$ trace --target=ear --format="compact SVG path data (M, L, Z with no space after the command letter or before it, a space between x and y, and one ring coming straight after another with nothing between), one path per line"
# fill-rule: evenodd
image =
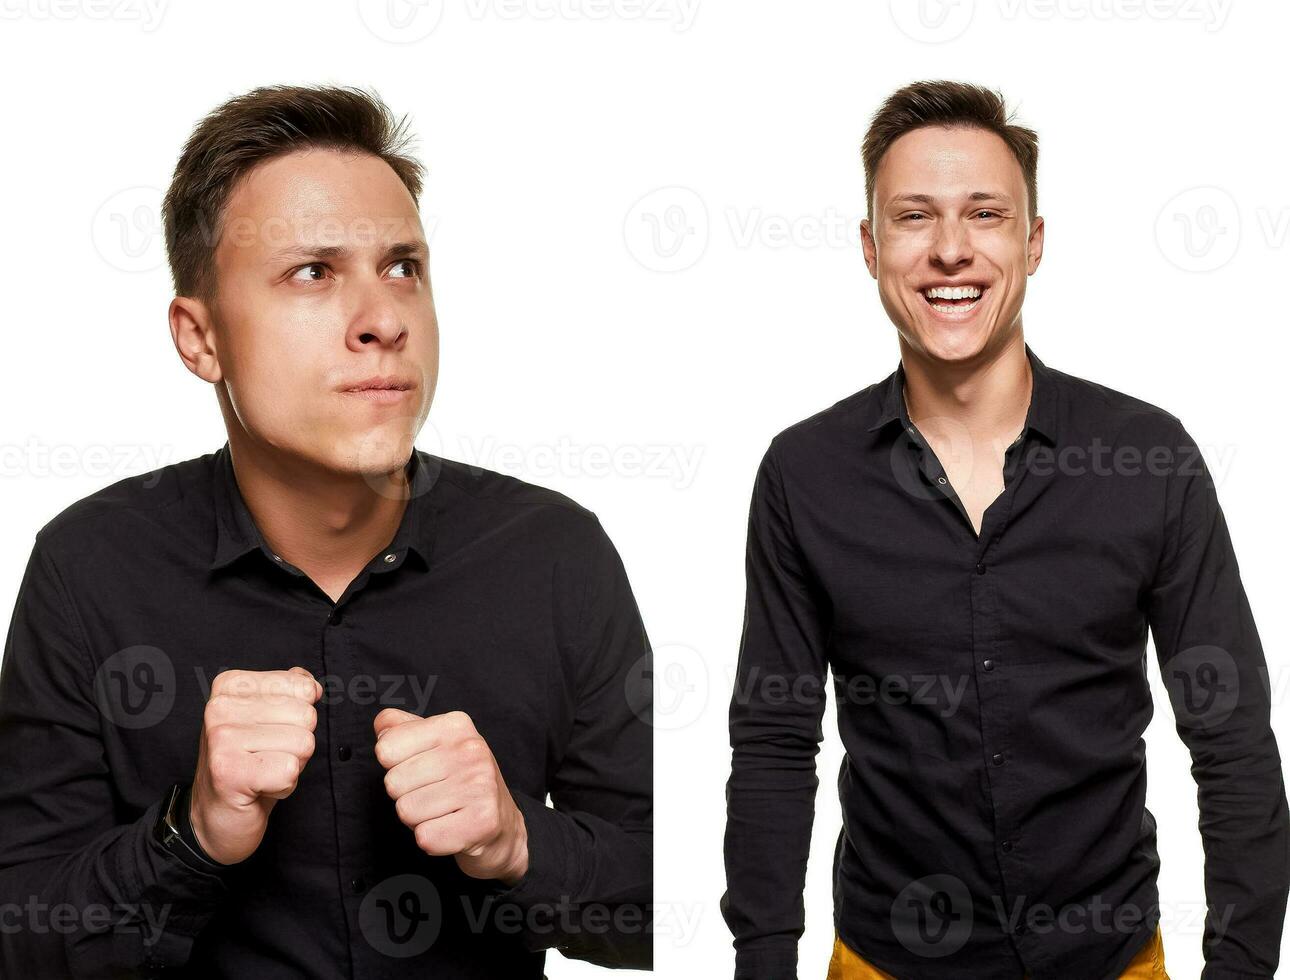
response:
M1037 216L1033 221L1028 241L1028 264L1027 275L1033 275L1036 271L1042 258L1044 239L1045 222L1043 216Z
M186 367L194 374L211 383L218 383L223 377L217 354L215 333L209 308L201 300L191 297L174 297L171 302L168 312L170 330L175 347Z
M872 222L868 216L860 221L860 232L863 257L867 268L872 278L877 280L877 249Z

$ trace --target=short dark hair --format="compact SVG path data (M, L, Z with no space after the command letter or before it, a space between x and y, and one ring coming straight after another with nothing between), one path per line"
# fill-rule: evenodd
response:
M896 139L908 132L925 126L976 127L997 134L1007 145L1020 165L1027 190L1029 219L1037 217L1037 182L1038 136L1035 130L1012 124L1001 93L979 85L945 80L925 80L906 85L890 95L875 114L863 140L862 156L866 179L866 210L872 213L877 169L882 157Z
M423 165L405 152L410 139L406 117L396 119L377 94L350 86L262 86L226 101L202 119L185 144L163 202L162 213L168 261L176 294L212 301L216 292L214 256L220 237L225 206L239 180L260 163L297 150L320 147L371 154L387 162L407 188L418 208L425 172Z

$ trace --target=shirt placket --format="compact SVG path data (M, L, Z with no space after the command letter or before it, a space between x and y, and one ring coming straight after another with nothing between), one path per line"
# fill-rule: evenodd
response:
M1029 843L1016 819L1020 799L1011 775L1014 722L1007 666L1000 654L1001 627L999 607L990 572L992 556L1006 526L1025 467L1018 466L1026 441L1027 429L1005 450L1003 491L986 509L978 535L964 506L931 448L912 423L906 427L917 454L918 467L925 480L955 508L972 540L964 573L968 584L973 675L978 693L978 713L983 759L994 822L993 837L998 893L1003 908L1012 909L1013 897L1028 894L1022 879ZM1014 939L1025 933L1024 921L1018 921L1013 930Z
M318 647L325 692L320 700L315 757L325 755L333 808L338 887L344 909L351 958L350 973L355 971L353 937L362 935L359 919L362 904L372 887L380 883L373 879L375 855L364 803L369 791L365 784L365 766L359 752L375 738L367 735L377 711L381 684L378 664L357 662L349 636L359 625L355 620L355 603L373 574L392 573L406 560L407 549L391 547L372 560L353 580L335 602L303 571L270 551L271 559L309 591L311 599L316 601L322 618Z

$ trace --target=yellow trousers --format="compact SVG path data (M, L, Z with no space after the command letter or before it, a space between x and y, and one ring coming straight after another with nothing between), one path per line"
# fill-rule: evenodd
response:
M827 980L899 980L895 977L873 966L843 943L836 935L832 957L828 969ZM1158 924L1154 935L1142 948L1120 976L1119 980L1170 980L1165 970L1162 934Z

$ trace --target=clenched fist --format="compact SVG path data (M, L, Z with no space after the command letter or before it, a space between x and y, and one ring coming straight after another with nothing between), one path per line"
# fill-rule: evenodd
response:
M314 705L324 691L321 685L303 666L284 671L226 670L215 677L205 710L197 768L192 787L191 822L200 846L212 859L223 864L235 864L249 857L261 843L273 805L293 792L302 769L314 752L317 715Z
M467 714L458 710L425 718L396 708L384 708L374 719L377 759L386 770L385 785L401 821L413 831L418 847L431 856L453 855L462 871L473 878L498 880L513 886L528 869L527 833L524 820L505 783L491 751Z

